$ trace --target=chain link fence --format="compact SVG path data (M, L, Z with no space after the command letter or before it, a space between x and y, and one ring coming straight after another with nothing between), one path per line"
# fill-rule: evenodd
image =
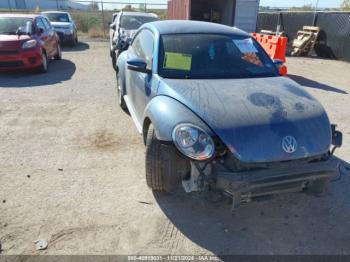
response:
M9 1L7 8L0 9L0 13L38 13L49 10L66 11L70 13L77 26L80 35L85 35L94 38L109 38L109 23L111 23L113 14L119 11L134 11L156 13L161 19L165 19L167 15L167 3L158 3L140 0L139 2L121 1L108 0L110 1L93 0L29 0L30 2L24 0L13 2Z
M264 30L276 31L278 27L279 29L284 32L289 39L290 46L300 29L301 30L303 26L317 26L321 29L317 43L315 46L315 51L318 56L333 59L339 59L347 61L350 61L350 50L349 46L350 40L350 12L273 12L262 12L264 13L259 13L258 18L257 31Z

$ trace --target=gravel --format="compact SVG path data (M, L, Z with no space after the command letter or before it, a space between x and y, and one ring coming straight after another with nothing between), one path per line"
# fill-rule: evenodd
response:
M0 200L0 239L3 254L38 254L33 243L36 239L48 240L48 248L39 254L263 254L350 254L350 190L349 170L342 168L342 180L333 183L330 193L320 198L303 194L289 194L249 204L232 215L228 203L213 203L198 195L175 194L171 196L153 193L147 188L144 175L144 146L129 116L117 107L115 74L111 66L107 42L86 41L74 49L65 48L62 61L52 61L49 65L49 73L45 75L29 73L0 73ZM287 63L291 76L322 102L329 114L330 118L344 132L344 147L337 151L337 155L349 168L350 130L350 64L344 62L305 58L290 58Z

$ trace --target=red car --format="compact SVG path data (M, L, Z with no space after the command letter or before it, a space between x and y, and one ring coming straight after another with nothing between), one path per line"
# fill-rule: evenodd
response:
M36 69L42 72L47 72L48 68L48 61L53 58L59 61L62 57L61 49L58 36L51 25L49 21L46 17L40 15L16 14L0 14L0 70L29 69Z

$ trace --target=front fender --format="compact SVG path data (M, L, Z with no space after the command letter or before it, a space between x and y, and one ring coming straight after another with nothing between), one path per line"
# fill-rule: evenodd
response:
M150 101L145 110L144 117L143 129L144 135L147 130L149 122L150 121L154 127L157 139L163 141L173 141L172 137L173 129L178 125L182 123L190 123L201 128L206 131L209 135L213 136L214 135L211 129L194 113L187 107L178 101L174 99L167 96L157 96Z

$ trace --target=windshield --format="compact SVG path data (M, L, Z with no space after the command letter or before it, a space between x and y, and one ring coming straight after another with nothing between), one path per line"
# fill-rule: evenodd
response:
M182 78L208 79L229 78L241 78L270 77L279 76L278 71L272 61L257 42L250 37L242 36L211 34L174 34L170 35L165 35L161 36L159 63L159 75L166 78Z
M137 16L123 15L121 18L120 27L126 30L136 30L141 26L146 23L155 21L159 20L159 19L155 17Z
M32 30L32 19L28 18L4 17L0 19L0 34L5 35L20 34L18 33L27 34L31 34Z
M68 14L64 13L45 13L44 15L52 22L70 22L70 20Z

